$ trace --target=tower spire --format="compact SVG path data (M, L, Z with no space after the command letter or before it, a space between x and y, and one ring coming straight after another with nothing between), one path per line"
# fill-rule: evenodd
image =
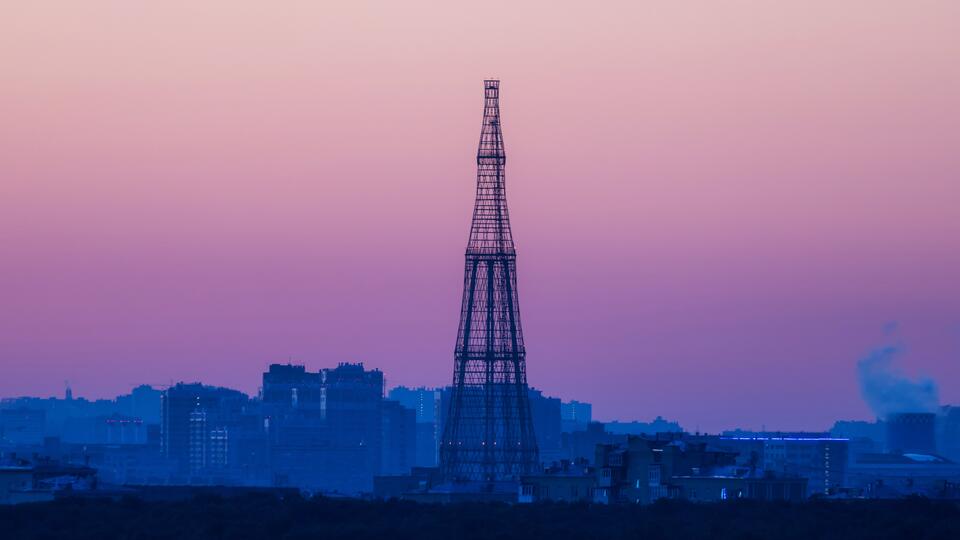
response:
M484 112L477 157L477 184L476 199L467 251L478 254L483 253L513 252L514 248L506 202L504 182L504 169L506 160L500 119L499 102L499 80L484 80Z
M453 389L440 449L441 470L449 481L494 482L518 479L520 475L534 472L539 466L538 450L533 430L525 368L525 352L519 315L516 274L516 257L507 208L504 181L505 157L499 111L499 80L484 80L484 115L477 157L477 182L476 199L466 253L463 300L455 352Z

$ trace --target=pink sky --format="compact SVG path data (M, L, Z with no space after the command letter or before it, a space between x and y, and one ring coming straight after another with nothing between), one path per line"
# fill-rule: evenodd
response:
M883 324L898 320L905 370L937 378L944 403L960 400L960 1L516 2L18 2L0 10L0 396L61 393L67 378L80 396L111 396L138 384L196 379L255 392L265 365L291 357L313 369L353 360L383 369L390 384L441 385L450 382L485 77L501 77L509 198L515 234L530 382L550 394L593 402L599 419L671 417L690 429L749 427L823 429L836 418L870 418L856 385L856 361L884 341Z

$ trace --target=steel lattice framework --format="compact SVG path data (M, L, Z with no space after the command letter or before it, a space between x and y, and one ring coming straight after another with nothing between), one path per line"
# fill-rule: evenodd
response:
M499 111L499 80L485 80L484 116L477 158L478 169L476 199L466 257L463 299L456 347L453 388L440 449L441 467L446 478L453 481L491 482L517 479L520 475L535 472L539 466L538 450L533 430L525 368L525 352L520 321L516 274L516 257L505 196L504 174L505 158Z

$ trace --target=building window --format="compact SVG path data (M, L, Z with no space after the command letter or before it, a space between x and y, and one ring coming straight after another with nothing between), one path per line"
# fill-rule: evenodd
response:
M659 465L651 465L648 469L648 485L653 486L661 484L661 470ZM639 479L638 481L638 488L639 486Z

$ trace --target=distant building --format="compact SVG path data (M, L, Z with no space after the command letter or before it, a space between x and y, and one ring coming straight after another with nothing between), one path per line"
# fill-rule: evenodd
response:
M683 432L683 428L676 421L669 421L658 416L650 422L633 421L629 422L622 422L616 421L604 423L605 430L613 434L626 435L654 435L658 433Z
M117 442L121 444L138 444L152 426L160 426L160 391L141 384L129 394L119 396L113 400L102 399L93 401L74 397L71 389L67 389L64 398L47 398L25 397L0 399L0 411L34 410L28 431L23 431L27 426L21 424L5 428L4 414L8 415L8 422L18 413L0 413L0 445L5 441L9 444L38 444L45 437L56 437L67 443L107 444ZM116 423L117 418L125 420L130 423Z
M0 410L0 442L11 444L40 444L45 436L46 418L46 411L40 409L23 407Z
M592 404L574 400L573 401L561 403L561 428L562 432L568 433L585 430L592 420Z
M836 421L829 433L834 437L850 439L867 439L875 443L878 447L884 444L886 437L886 432L883 422L878 420L874 422L860 421Z
M162 392L147 385L141 385L131 390L130 394L123 395L116 397L116 404L117 412L126 416L140 419L144 425L159 424L161 420L161 396Z
M416 422L421 423L435 423L440 416L441 389L421 387L411 389L403 386L392 388L388 395L389 399L398 402L405 407L414 410L416 415Z
M43 492L37 493L33 486L33 470L31 466L8 465L0 465L0 505L16 504L26 502L33 502L53 499L52 493Z
M940 456L911 453L887 453L860 455L850 469L850 487L856 490L859 496L867 498L899 498L912 495L917 495L933 498L960 498L960 465Z
M561 411L562 405L560 399L546 396L539 390L529 388L528 393L532 419L541 462L549 465L562 459L561 420Z
M415 440L416 448L413 465L420 467L434 467L438 465L440 436L440 426L442 395L442 389L420 387L413 389L401 386L393 389L389 392L389 399L399 402L402 406L414 410L416 415Z
M372 487L372 477L380 472L382 453L382 405L384 390L382 371L376 370L365 370L362 364L340 363L337 368L322 370L325 393L325 415L331 436L332 451L329 471L333 480L347 491L370 491Z
M848 439L848 469L860 455L885 452L886 446L886 430L883 422L878 420L873 422L861 421L836 421L830 432L832 437Z
M543 501L582 502L592 502L597 482L596 474L594 468L584 461L573 463L567 460L563 460L556 464L545 468L541 474L522 476L518 502L523 503L529 503Z
M405 407L396 401L384 400L382 404L382 422L383 430L381 467L379 473L385 475L398 474L408 474L415 463L417 446L416 415L414 410Z
M157 446L146 444L142 445L132 444L115 445L111 444L82 444L70 443L61 445L54 451L49 451L44 454L56 458L65 463L83 463L97 470L98 477L104 484L115 485L133 484L137 485L170 483L172 478L184 479L176 483L185 483L184 475L173 466L171 461L162 456Z
M774 501L789 501L798 502L805 499L807 482L806 478L768 474L761 476L738 475L728 476L721 475L709 476L697 475L673 477L670 482L676 489L679 498L695 502L714 502L738 498Z
M375 476L373 495L377 499L410 498L410 494L424 493L443 482L443 477L438 467L414 467L408 474Z
M888 415L886 420L887 442L887 451L895 453L914 453L931 454L936 452L936 413L897 413Z
M596 456L596 446L602 444L625 444L628 436L610 433L605 430L605 424L598 422L590 422L585 430L568 433L562 433L561 437L563 458L571 462L580 462L593 463Z
M172 461L185 481L193 477L209 475L213 469L221 469L235 460L231 458L230 433L238 426L238 422L249 402L248 396L236 390L207 386L197 383L188 384L180 383L164 391L161 401L161 453Z
M943 406L937 420L939 425L937 443L939 454L955 462L960 462L960 407L956 406Z
M99 429L95 436L95 441L107 444L116 444L120 445L129 444L146 444L147 440L147 427L142 419L138 417L126 416L118 413L105 417L97 417L96 422Z
M437 422L418 422L415 426L415 445L414 466L421 467L437 467L439 458L439 446L440 434Z
M629 436L626 444L598 445L595 461L597 484L594 494L594 500L601 503L630 502L645 504L665 498L699 501L715 501L737 498L754 498L772 500L803 500L806 496L807 479L799 476L768 472L761 474L736 464L737 453L710 445L706 442L684 439L684 434L665 433L654 436Z
M846 485L846 476L848 464L849 439L834 437L829 433L789 432L759 432L753 433L739 432L738 435L724 434L719 445L735 449L741 456L751 451L755 459L754 466L764 473L770 472L787 476L800 476L809 479L808 488L810 494L832 494Z
M97 483L95 469L84 466L75 466L35 456L29 460L11 459L0 456L0 505L50 501L61 492L77 493L95 488Z
M270 467L275 485L299 487L310 490L354 494L373 491L373 477L386 470L401 471L411 467L416 447L415 413L396 402L386 402L383 398L383 374L378 370L365 370L362 364L341 363L335 368L322 370L315 373L307 372L303 366L273 364L263 376L263 404L264 424L269 436Z

